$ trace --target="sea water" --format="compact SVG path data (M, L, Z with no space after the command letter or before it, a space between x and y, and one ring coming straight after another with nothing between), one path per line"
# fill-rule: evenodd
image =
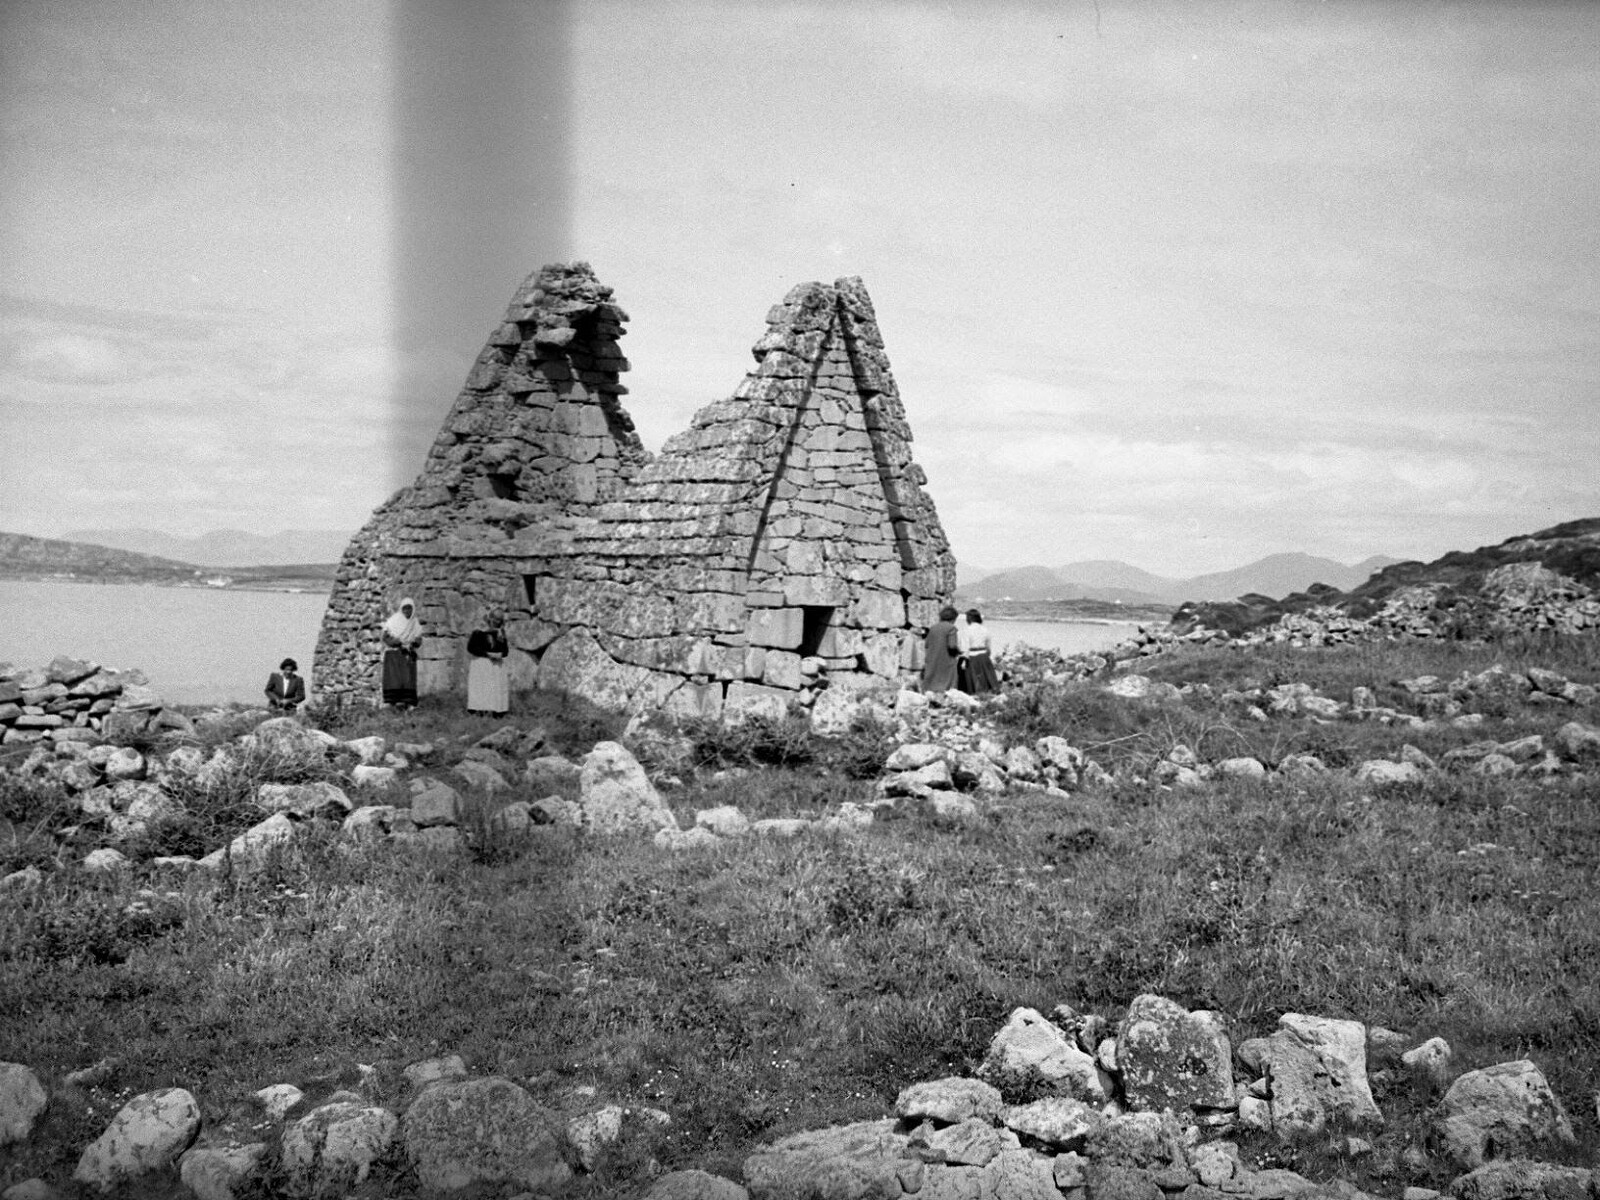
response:
M103 666L143 670L162 697L175 704L260 703L267 677L284 657L295 657L303 675L310 677L313 651L327 600L326 594L62 582L0 581L0 661L26 667L42 666L58 655L91 659ZM987 622L996 650L1016 642L1072 653L1107 650L1136 631L1136 624L1116 622L993 621Z
M141 669L164 699L175 704L263 703L267 677L285 657L295 658L303 675L309 676L317 634L327 602L327 594L65 582L0 581L0 660L24 667L41 667L58 655L91 660L105 667Z

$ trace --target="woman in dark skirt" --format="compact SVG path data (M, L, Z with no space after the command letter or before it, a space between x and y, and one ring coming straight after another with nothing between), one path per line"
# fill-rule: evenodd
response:
M976 695L997 693L1000 689L998 676L991 657L992 642L990 633L983 624L980 611L974 608L966 612L967 624L963 636L963 657L965 689Z
M940 611L938 622L931 627L926 635L924 664L921 679L921 688L924 693L940 693L957 688L957 668L959 648L958 632L954 623L958 614L956 609L947 606Z
M414 600L405 597L396 612L389 617L383 627L382 695L384 704L406 707L415 706L417 699L417 654L422 638L422 627L415 615L416 608Z

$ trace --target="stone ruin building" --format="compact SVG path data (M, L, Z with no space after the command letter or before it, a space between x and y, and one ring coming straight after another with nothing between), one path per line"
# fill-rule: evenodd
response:
M343 555L315 652L314 686L321 703L377 703L381 623L404 596L415 597L426 634L417 672L422 694L465 689L467 636L492 608L505 613L512 686L572 692L608 709L711 718L787 711L792 704L898 685L921 669L922 637L955 586L955 564L911 447L911 435L866 290L858 278L798 285L767 315L767 330L752 348L757 363L729 399L708 405L654 457L645 450L620 399L627 362L617 345L628 317L585 263L546 266L524 283L474 365L416 480L379 507Z

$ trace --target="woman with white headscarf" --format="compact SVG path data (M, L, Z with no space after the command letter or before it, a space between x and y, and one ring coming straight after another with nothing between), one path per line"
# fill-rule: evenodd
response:
M417 654L422 638L422 627L415 614L415 601L409 597L402 600L397 611L386 620L382 630L382 641L384 648L382 667L382 694L384 704L407 707L414 706L417 700Z

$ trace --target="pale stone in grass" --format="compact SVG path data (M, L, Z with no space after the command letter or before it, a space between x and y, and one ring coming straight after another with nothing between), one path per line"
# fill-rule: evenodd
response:
M889 756L883 768L889 772L913 771L945 759L949 753L943 746L933 743L911 743L897 747Z
M1091 1056L1079 1049L1063 1032L1034 1009L1018 1008L1012 1012L1005 1025L992 1040L978 1075L1000 1087L1040 1085L1051 1091L1094 1103L1104 1103L1111 1094L1110 1081Z
M392 805L369 805L354 809L344 820L341 827L343 833L358 840L382 837L389 831L396 811Z
M365 1180L374 1162L384 1155L394 1140L398 1120L390 1112L355 1099L327 1102L285 1128L281 1143L281 1164L287 1173L293 1194L300 1196L334 1195Z
M242 745L251 746L274 753L316 761L322 759L329 747L338 745L337 739L321 731L302 724L297 717L279 717L266 720L240 741Z
M0 1192L0 1200L64 1200L63 1195L41 1178L32 1178L13 1185Z
M1442 1038L1434 1037L1401 1055L1401 1061L1407 1072L1415 1078L1427 1081L1436 1087L1443 1087L1448 1077L1452 1056L1451 1046Z
M513 802L495 811L491 818L491 826L495 831L510 835L518 835L527 833L535 823L531 813L533 802L522 800Z
M1584 1168L1519 1158L1486 1163L1452 1181L1448 1193L1457 1200L1577 1200L1594 1195L1596 1183L1600 1180L1593 1171Z
M461 802L459 794L450 786L437 780L417 781L422 786L411 795L410 816L415 825L420 828L442 825L456 825L461 818Z
M35 1122L48 1104L47 1093L35 1073L23 1064L0 1062L0 1146L25 1141L31 1133Z
M1029 1103L1005 1108L1000 1114L1001 1123L1015 1132L1051 1146L1067 1149L1080 1149L1088 1135L1104 1118L1098 1109L1078 1100L1067 1097L1046 1097Z
M714 808L698 810L695 815L695 826L707 829L721 837L738 837L749 831L750 825L749 819L734 805L722 805Z
M1357 767L1355 775L1356 781L1377 787L1398 786L1419 783L1424 779L1423 769L1415 763L1405 763L1386 760L1366 760Z
M1556 749L1563 759L1583 764L1600 764L1600 728L1574 721L1562 725L1553 736Z
M570 1177L555 1134L554 1117L511 1080L494 1077L476 1080L439 1082L424 1090L404 1115L401 1138L423 1187L446 1191L460 1190L476 1184L509 1184L536 1189L558 1186Z
M1267 1039L1253 1039L1268 1079L1273 1125L1281 1133L1311 1134L1319 1132L1330 1122L1352 1125L1382 1125L1383 1118L1372 1097L1366 1074L1366 1036L1361 1023L1291 1013L1280 1016L1280 1029Z
M1454 1081L1440 1102L1437 1127L1446 1154L1460 1166L1471 1170L1491 1158L1514 1157L1574 1143L1574 1134L1560 1103L1537 1066L1529 1060L1516 1060L1465 1073Z
M353 809L352 802L342 790L330 782L318 781L310 783L294 784L266 783L257 788L256 805L267 813L283 812L298 818L309 818L320 815L341 819Z
M109 847L104 847L90 852L83 860L84 869L94 872L115 871L126 869L131 863L121 852Z
M1003 1103L1000 1091L978 1079L954 1076L914 1084L900 1091L894 1109L900 1117L910 1120L930 1119L944 1123L952 1123L974 1117L984 1119L992 1118L1000 1113Z
M116 749L105 764L104 772L108 781L135 780L143 779L146 773L147 765L145 758L139 751L131 747L124 747Z
M193 1148L183 1155L180 1164L180 1178L198 1200L234 1200L256 1171L267 1151L267 1143L253 1143L247 1145L223 1148Z
M753 1196L792 1200L805 1196L848 1197L897 1196L903 1193L898 1172L906 1162L909 1136L896 1132L894 1119L883 1119L798 1133L761 1148L744 1160L743 1176Z
M1201 1184L1207 1187L1216 1188L1232 1179L1242 1170L1238 1146L1231 1142L1219 1141L1203 1143L1189 1151L1189 1164Z
M750 1200L749 1192L739 1184L697 1169L672 1172L659 1178L644 1196L644 1200Z
M566 1128L567 1140L577 1154L582 1168L587 1172L593 1172L605 1148L619 1142L626 1110L616 1105L608 1105L596 1111L576 1117L568 1122Z
M1039 756L1032 750L1026 747L1018 746L1009 749L1005 754L1002 765L1005 772L1011 779L1026 782L1039 780L1041 773L1041 762Z
M1240 1097L1238 1104L1238 1112L1239 1124L1242 1129L1263 1132L1269 1132L1272 1128L1272 1118L1270 1106L1266 1099L1249 1095Z
M351 768L350 777L353 785L360 788L375 789L386 789L394 785L400 778L396 769L390 766L373 765L363 763Z
M844 833L857 832L871 825L875 819L871 809L847 801L840 804L837 810L822 819L817 826L825 832Z
M653 838L653 844L659 848L676 852L712 847L722 844L723 840L709 829L702 827L697 827L687 830L673 828L664 828L657 831Z
M1116 1057L1128 1103L1134 1109L1160 1110L1196 1107L1227 1108L1234 1104L1231 1044L1220 1016L1206 1011L1189 1012L1165 997L1147 994L1136 997L1118 1029Z
M343 745L356 753L362 764L373 765L381 763L387 750L386 740L378 734L366 737L346 740Z
M1308 776L1322 774L1328 770L1325 764L1317 755L1307 754L1291 754L1283 758L1278 764L1277 770L1279 774L1291 776Z
M552 755L533 759L525 766L524 781L536 791L553 791L569 783L576 783L581 775L581 766L560 756Z
M285 844L293 839L295 831L294 823L286 814L277 813L247 830L232 840L227 846L203 857L199 863L208 870L241 869L254 869L264 863L274 847Z
M1263 779L1267 774L1267 769L1257 758L1245 756L1226 759L1216 764L1216 770L1219 775L1230 778Z
M601 741L585 756L580 775L580 804L584 827L598 834L619 834L677 828L676 819L648 778L643 768L630 752L618 742Z
M976 804L966 796L957 793L935 792L927 800L928 806L934 816L943 819L964 822L977 820L980 814Z
M261 1104L269 1119L275 1121L281 1120L289 1111L303 1099L304 1093L297 1087L291 1084L283 1083L266 1086L253 1093L253 1098Z
M158 1169L169 1168L192 1143L200 1130L200 1111L193 1095L182 1089L168 1087L134 1097L118 1112L104 1132L82 1152L72 1179L105 1192Z
M403 1069L402 1076L412 1090L418 1091L434 1083L468 1079L468 1069L461 1055L453 1054L412 1063Z
M43 874L37 866L31 865L0 877L0 892L36 887L43 882Z
M507 790L509 786L503 774L488 763L471 759L465 759L452 768L452 772L468 786L490 793Z

